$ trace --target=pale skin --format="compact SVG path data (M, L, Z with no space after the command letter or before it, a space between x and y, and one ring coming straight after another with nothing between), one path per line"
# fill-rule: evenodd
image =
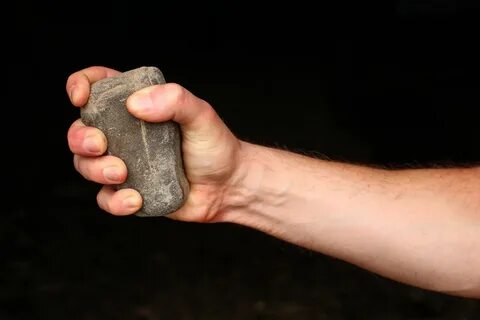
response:
M179 85L170 83L146 88L135 93L127 99L126 106L134 116L149 122L176 121L181 125L183 141L182 146L185 168L191 191L185 205L169 217L177 220L208 223L213 222L236 223L256 229L288 242L340 259L399 282L447 294L480 299L480 167L465 168L389 170L322 160L286 151L269 148L241 141L225 125L209 103L197 97ZM97 197L99 207L113 215L129 215L137 211L142 205L141 195L129 188L114 192L112 185L123 182L128 175L126 165L116 157L105 155L107 140L101 131L84 125L77 119L68 130L68 144L74 155L74 167L84 178L104 185ZM91 84L103 78L118 75L118 71L103 67L91 67L72 74L68 79L66 89L73 105L81 108L87 101Z

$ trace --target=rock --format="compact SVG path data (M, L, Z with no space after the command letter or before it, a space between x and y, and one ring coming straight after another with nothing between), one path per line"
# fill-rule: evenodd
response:
M160 70L154 67L142 67L124 73L116 77L103 79L93 84L87 105L81 108L81 118L86 125L97 127L106 135L108 142L108 154L118 157L124 161L128 170L127 182L116 186L117 189L132 188L138 191L143 197L143 207L135 214L139 216L163 216L175 211L183 205L188 195L189 185L184 172L181 151L181 135L179 125L172 121L160 123L150 123L137 119L128 112L125 103L127 99L133 92L148 86L165 83L164 78Z

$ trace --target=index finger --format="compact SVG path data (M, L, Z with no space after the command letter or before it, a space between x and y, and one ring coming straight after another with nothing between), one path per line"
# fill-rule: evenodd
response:
M102 79L119 75L120 73L119 71L105 67L99 66L94 66L76 72L70 75L67 81L66 86L66 90L73 105L80 107L86 104L88 97L90 93L90 86L95 82Z

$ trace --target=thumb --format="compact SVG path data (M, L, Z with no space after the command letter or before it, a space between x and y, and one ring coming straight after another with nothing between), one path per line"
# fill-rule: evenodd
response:
M148 122L162 122L172 120L180 124L184 137L188 139L194 138L203 139L214 136L219 136L226 127L220 118L206 101L200 99L178 84L172 83L151 86L140 90L131 95L126 102L129 112L138 118Z

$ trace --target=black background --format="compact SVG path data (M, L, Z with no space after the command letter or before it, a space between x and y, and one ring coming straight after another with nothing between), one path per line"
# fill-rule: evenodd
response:
M400 0L394 1L349 3L344 1L321 2L314 5L292 2L267 6L260 3L135 1L95 2L20 2L4 11L14 22L6 24L3 49L7 76L7 94L4 100L4 186L7 190L0 226L1 254L0 319L322 319L477 319L480 314L478 301L447 296L402 285L334 259L283 242L252 230L231 224L205 225L132 217L115 218L97 209L94 196L100 187L84 180L74 171L65 136L69 125L80 115L78 110L70 105L64 87L68 74L90 65L103 65L123 71L145 65L159 66L169 81L179 83L211 103L237 137L256 143L327 156L335 160L395 167L472 164L478 161L479 52L477 48L480 12L476 2L445 0L418 1Z

